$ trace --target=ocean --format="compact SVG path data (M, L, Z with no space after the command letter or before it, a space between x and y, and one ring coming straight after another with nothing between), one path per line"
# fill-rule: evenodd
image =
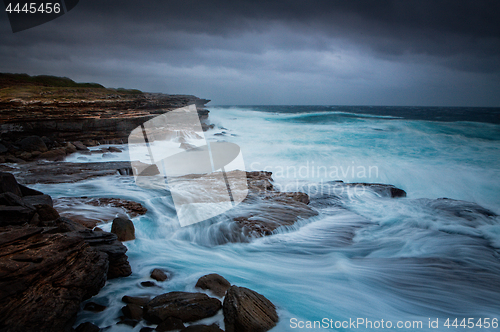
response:
M311 197L311 205L320 214L287 228L278 229L275 234L246 243L222 243L217 233L227 221L221 218L183 228L179 226L171 198L167 193L136 187L133 177L111 176L64 184L38 184L33 187L55 197L82 196L115 197L138 201L148 208L148 214L133 218L137 240L125 242L133 273L131 277L109 280L99 294L90 300L109 307L101 313L80 312L77 323L90 321L110 331L132 331L131 327L115 325L119 318L123 295L161 294L173 290L192 291L198 278L209 273L218 273L234 284L250 288L264 295L277 306L281 322L271 331L368 331L388 329L406 331L447 331L452 330L497 331L500 316L500 218L484 211L500 214L500 108L306 106L211 106L209 119L216 127L205 134L207 140L232 142L240 146L247 171L272 170L275 186L284 191L306 191ZM407 191L407 198L388 198L369 192L351 192L333 193L329 190L339 180L346 182L390 184ZM173 278L161 287L141 288L139 282L149 280L149 272L154 268L164 268L173 272ZM110 161L97 154L89 156L74 154L66 159L71 162ZM128 160L127 148L113 160ZM223 322L222 313L203 322ZM108 231L112 225L106 224L101 227ZM142 324L132 330L139 331Z

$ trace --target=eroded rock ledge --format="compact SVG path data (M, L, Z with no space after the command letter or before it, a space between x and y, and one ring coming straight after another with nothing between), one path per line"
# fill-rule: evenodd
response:
M127 248L118 241L115 234L101 231L93 231L69 219L61 217L53 207L50 196L18 184L12 174L0 172L0 331L70 331L82 301L98 293L107 279L131 275L131 269L126 254Z
M68 154L80 149L79 144L90 146L97 143L121 144L126 142L131 131L143 123L163 113L182 107L195 104L204 130L211 126L206 122L209 112L204 105L210 101L190 95L174 95L155 93L145 93L138 90L110 89L97 84L88 84L76 83L69 79L57 77L30 77L26 75L0 74L0 157L0 161L16 162L37 159L59 160ZM38 137L42 144L28 146L23 140L32 137ZM47 150L57 150L52 152Z

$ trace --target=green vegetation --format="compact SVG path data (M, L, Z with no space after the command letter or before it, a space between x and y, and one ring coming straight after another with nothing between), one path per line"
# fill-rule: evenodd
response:
M49 76L49 75L32 76L25 74L0 73L0 101L5 101L13 99L33 100L34 99L38 100L51 99L70 101L71 100L88 100L116 98L126 98L142 94L141 90L118 88L119 89L107 88L97 83L78 83L66 77Z
M0 73L0 88L16 85L37 85L51 87L79 87L96 88L100 88L104 89L104 86L96 83L77 83L70 79L71 78L45 75L34 76L30 76L26 74L20 74Z

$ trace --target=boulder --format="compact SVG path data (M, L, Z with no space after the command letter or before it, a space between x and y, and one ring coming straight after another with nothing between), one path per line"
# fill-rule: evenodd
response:
M29 196L24 196L22 197L24 202L28 203L36 207L43 205L47 205L51 207L53 207L53 201L50 195L31 195Z
M145 306L150 300L150 297L146 296L138 297L127 296L123 296L122 299L122 301L128 304L133 304L143 307L141 306Z
M119 241L125 241L134 240L135 238L135 230L133 222L129 219L124 217L118 217L113 220L112 225L111 232L117 235Z
M231 286L228 290L225 297L223 305L224 320L226 332L262 332L267 331L275 326L279 319L274 305L266 298L262 295L256 292L244 287Z
M15 225L21 225L25 223L31 222L35 216L36 212L35 207L28 203L27 203L20 197L11 192L7 192L0 194L0 226Z
M114 153L118 153L122 152L122 150L116 147L112 146L111 145L108 149L109 152Z
M67 154L75 153L77 150L77 149L72 143L68 142L69 143L66 143L65 147L64 147Z
M212 293L218 297L223 297L228 289L231 287L231 284L223 277L217 274L210 274L200 277L197 283L196 282L196 287L206 290L210 290Z
M157 281L164 281L168 279L170 277L163 270L156 268L152 270L150 277L153 279Z
M127 304L126 306L122 307L122 309L121 310L125 317L136 320L141 320L143 315L143 310L139 305L133 304Z
M89 151L88 147L81 142L80 141L76 141L72 143L75 148L80 151Z
M40 196L44 195L43 193L34 189L32 189L21 184L17 184L20 189L22 196ZM48 196L47 194L46 196Z
M169 317L176 317L180 319L184 322L190 322L213 316L221 309L222 305L219 299L211 298L205 294L200 293L178 292L165 293L154 298L146 305L144 317L151 322L159 324Z
M66 150L63 148L58 148L60 149L56 149L48 151L43 153L38 156L38 159L41 159L53 161L61 161L65 159L66 155Z
M51 206L46 204L41 204L43 205L37 205L36 210L37 213L40 221L52 221L60 218L60 216L58 212L52 207Z
M175 330L180 330L185 328L185 326L182 321L178 318L174 317L168 317L167 319L162 322L157 326L155 330L161 332L163 332Z
M194 145L192 145L192 144L183 142L183 143L180 144L180 148L186 150L188 150L193 149L198 147Z
M99 145L99 143L95 140L88 139L88 140L83 141L82 144L83 144L87 147L89 146L91 147Z
M17 182L17 181L14 176L10 173L4 172L0 172L0 193L10 192L20 197L24 196L23 195L21 191L21 189Z
M47 147L44 141L40 137L36 136L31 136L21 140L19 143L19 147L24 151L28 152L37 151L44 152L48 151Z
M33 155L31 154L33 153L27 152L26 151L21 153L17 156L20 158L24 160L28 160L32 159Z

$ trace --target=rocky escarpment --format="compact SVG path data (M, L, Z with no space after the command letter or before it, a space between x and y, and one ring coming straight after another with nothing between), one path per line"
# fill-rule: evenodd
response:
M100 231L93 231L69 219L61 217L52 206L52 199L47 195L19 184L10 173L0 173L0 331L70 331L82 301L96 294L108 279L131 275L131 270L126 254L127 249L117 239L116 234Z
M15 138L32 135L45 136L60 141L77 141L88 140L125 142L130 132L138 126L158 115L174 109L194 104L199 108L199 115L201 120L205 120L208 115L208 111L202 107L209 101L186 95L171 95L143 93L109 99L60 100L56 99L41 101L37 99L13 99L6 101L0 101L0 130L6 137Z
M26 160L40 158L41 153L48 153L47 149L59 151L46 155L44 159L61 158L75 148L79 150L78 144L91 145L98 143L126 143L128 136L133 129L156 116L177 108L195 104L204 130L210 126L206 123L208 112L204 107L208 100L189 95L173 95L154 93L144 93L138 90L108 89L96 84L79 84L67 79L52 77L40 80L24 76L0 74L0 155L12 162L19 162L15 158ZM27 146L23 140L30 137L38 137L42 144ZM74 145L68 147L67 143Z

